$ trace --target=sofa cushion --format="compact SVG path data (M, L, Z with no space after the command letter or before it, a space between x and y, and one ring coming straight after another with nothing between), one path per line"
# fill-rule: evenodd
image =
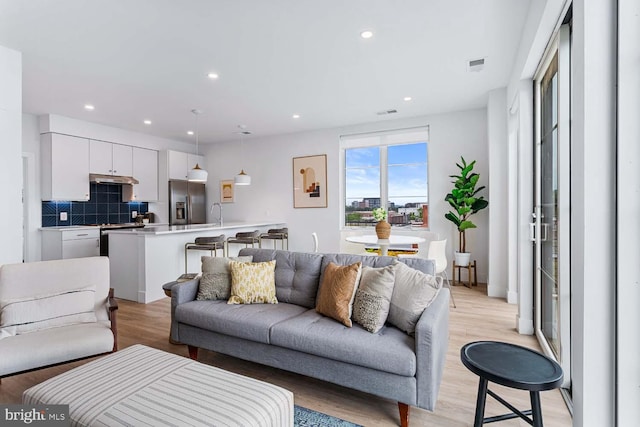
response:
M92 323L97 321L94 309L95 299L95 286L89 286L84 288L52 293L42 294L17 299L0 301L0 332L0 337L25 333L45 329L82 323Z
M334 319L342 323L348 327L352 326L351 318L353 307L353 302L360 277L362 269L361 263L357 262L348 266L341 266L331 263L327 266L323 274L323 281L321 282L317 300L316 311Z
M310 310L296 317L276 324L271 328L271 344L326 358L395 374L412 377L416 371L416 357L414 353L415 340L405 333L391 326L384 326L377 334L372 334L356 324L349 328L312 310Z
M429 274L426 274L411 268L401 263L397 264L395 276L395 282L389 311L388 322L411 335L415 333L415 328L417 323L426 307L430 305L436 297L442 285L441 279Z
M229 264L232 279L231 296L228 301L228 304L246 304L263 303L276 304L278 303L275 292L275 274L276 260L264 262L250 263L231 261Z
M291 252L279 250L250 248L242 248L239 255L250 255L254 257L253 262L262 262L276 259L275 277L276 283L276 296L279 302L290 303L313 309L316 304L316 297L319 285L320 274L323 255L316 253L309 253Z
M386 267L376 268L366 266L363 267L361 279L356 294L353 307L353 320L362 326L368 331L374 333L378 332L384 325L387 319L394 286L396 263Z
M280 322L294 317L306 311L306 308L287 303L271 304L229 305L224 301L191 301L177 306L175 310L175 321L219 333L263 343L269 344L269 331L272 326Z
M252 257L221 257L201 256L202 272L202 276L199 283L197 298L199 300L228 300L230 296L231 284L231 275L229 269L229 261L252 262Z

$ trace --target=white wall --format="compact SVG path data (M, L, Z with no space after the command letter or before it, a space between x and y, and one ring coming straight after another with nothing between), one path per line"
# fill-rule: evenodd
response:
M619 0L618 5L618 16L619 28L618 39L619 53L618 76L618 159L617 163L618 175L618 194L623 196L618 199L617 291L617 395L618 419L629 423L640 418L640 364L637 359L640 352L640 335L637 330L640 323L640 311L637 306L640 299L640 287L638 283L640 276L640 241L633 236L640 236L640 224L636 219L640 213L640 183L637 178L640 165L640 122L638 118L640 111L640 34L640 3L636 0Z
M388 121L264 138L254 136L244 140L244 157L241 161L239 139L206 147L207 168L209 175L207 198L210 203L219 200L219 180L232 179L243 167L252 177L252 185L248 187L235 187L235 204L224 204L224 217L226 221L267 219L286 222L290 229L290 250L312 251L311 232L316 231L319 236L321 252L336 252L340 250L341 235L340 196L339 136L349 134L428 125L430 130L430 139L428 147L429 165L429 202L431 230L448 239L449 259L452 259L457 233L451 223L443 218L448 209L444 197L451 187L449 175L457 172L456 164L462 154L467 160L477 160L476 170L481 176L481 183L489 187L486 110L475 110ZM294 209L292 191L292 157L327 154L328 172L328 208ZM468 246L478 263L478 279L482 282L486 281L488 269L488 213L491 209L491 205L474 218L479 228L468 232Z
M488 133L489 173L489 182L491 190L488 198L492 208L489 212L489 228L491 232L489 237L488 284L487 292L489 296L506 298L508 285L508 266L507 259L508 239L508 194L509 190L508 183L508 153L506 88L493 90L489 94L487 111Z
M0 264L21 262L23 258L23 237L22 183L21 129L22 93L22 53L0 46L0 178L3 207L0 211Z

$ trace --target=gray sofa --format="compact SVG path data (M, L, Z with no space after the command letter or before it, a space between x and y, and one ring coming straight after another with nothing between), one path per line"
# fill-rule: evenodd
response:
M276 293L279 304L228 305L225 301L197 301L198 279L181 283L167 283L164 288L172 292L172 317L171 336L173 340L188 345L190 356L197 359L197 349L201 348L309 376L397 401L399 406L401 425L408 425L409 405L434 410L443 371L448 342L449 292L446 288L441 289L433 303L424 311L416 327L415 338L388 324L374 335L355 323L351 329L314 311L316 295L325 268L329 262L346 265L359 261L370 267L382 267L393 263L396 258L337 254L302 253L277 250L244 248L239 255L252 255L254 263L276 259ZM417 258L406 258L399 261L423 272L433 274L434 266L433 261Z

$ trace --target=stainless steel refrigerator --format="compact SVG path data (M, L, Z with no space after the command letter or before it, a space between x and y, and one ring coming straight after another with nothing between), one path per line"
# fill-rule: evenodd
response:
M185 181L169 180L169 220L171 225L202 224L206 222L206 209L205 184Z

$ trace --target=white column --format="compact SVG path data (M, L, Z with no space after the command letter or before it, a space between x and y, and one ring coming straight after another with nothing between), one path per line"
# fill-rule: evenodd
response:
M0 245L0 264L21 262L23 258L23 235L22 226L23 222L22 195L22 92L22 62L21 53L4 47L0 46L0 173L2 208L0 212L0 233L2 237Z
M589 427L615 426L615 357L616 335L615 323L616 183L616 2L597 0L574 0L573 5L573 43L572 47L573 71L573 119L571 152L572 208L571 219L572 335L572 348L574 425Z
M506 88L490 91L487 109L488 135L489 165L489 194L487 198L489 202L489 243L487 292L489 296L507 298L507 277L508 269L507 265L508 201L508 150Z

